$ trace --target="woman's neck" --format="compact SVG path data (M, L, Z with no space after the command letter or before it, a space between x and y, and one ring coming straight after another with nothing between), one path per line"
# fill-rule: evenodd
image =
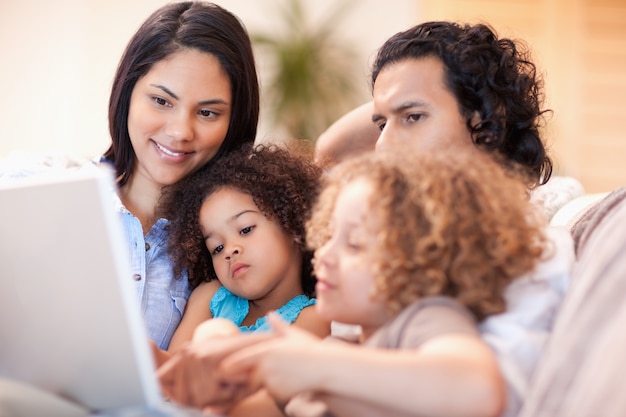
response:
M161 194L161 187L149 182L143 181L137 176L133 175L123 187L119 191L120 198L125 207L135 216L140 220L144 234L146 235L157 219L156 210Z

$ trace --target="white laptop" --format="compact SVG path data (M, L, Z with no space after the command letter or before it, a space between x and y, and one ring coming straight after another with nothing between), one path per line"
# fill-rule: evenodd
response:
M164 404L159 388L147 336L132 285L128 256L119 218L113 208L112 194L114 190L112 173L94 167L77 171L57 172L28 179L0 182L0 379L29 384L78 404L98 415L172 415L172 403ZM174 415L200 415L200 413L181 409Z

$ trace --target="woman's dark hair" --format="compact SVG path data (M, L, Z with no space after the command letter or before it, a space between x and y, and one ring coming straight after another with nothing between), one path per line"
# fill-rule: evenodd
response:
M307 248L305 226L318 191L322 170L306 155L274 145L255 145L245 145L241 150L232 152L177 183L164 188L160 203L161 214L170 220L169 231L169 251L174 263L174 274L179 277L186 269L191 289L197 287L201 282L216 279L211 256L206 246L199 222L200 209L206 198L221 189L232 188L252 196L254 203L265 216L277 222L285 233L292 236L302 252L302 271L301 280L304 294L314 296L316 283L311 262L312 252Z
M141 26L130 41L120 61L114 80L109 102L109 129L113 143L103 156L113 163L118 179L118 185L123 186L132 174L135 161L135 155L128 132L128 117L132 92L138 80L148 73L154 64L165 59L177 51L191 49L210 54L216 57L227 74L231 85L232 101L232 108L228 132L214 160L227 152L240 147L244 143L252 143L256 136L259 112L259 86L250 39L244 25L231 13L213 3L198 2L177 2L168 4L155 11Z
M505 38L498 39L493 29L484 24L462 25L451 22L426 22L394 35L380 48L372 68L372 87L380 72L387 66L407 59L438 58L443 63L446 85L456 98L462 114L466 119L475 144L484 149L499 154L499 160L507 165L519 164L528 171L533 186L546 183L552 174L552 161L548 156L539 131L546 110L542 109L543 101L543 82L530 58L530 54L520 42ZM472 122L477 112L481 120Z

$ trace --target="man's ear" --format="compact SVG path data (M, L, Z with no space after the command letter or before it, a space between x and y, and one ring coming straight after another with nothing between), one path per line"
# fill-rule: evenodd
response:
M473 128L478 126L481 124L482 120L482 119L478 111L474 111L474 112L470 120L470 124Z

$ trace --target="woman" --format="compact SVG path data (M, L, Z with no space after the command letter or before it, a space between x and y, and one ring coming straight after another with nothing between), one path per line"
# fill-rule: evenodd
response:
M127 234L133 276L150 338L162 349L167 349L171 338L181 319L190 291L186 275L179 279L174 278L171 259L167 253L167 221L156 210L163 186L174 184L228 152L255 140L259 110L259 87L250 39L244 26L233 14L214 4L202 2L169 3L155 11L141 26L131 39L120 61L113 83L109 107L109 125L112 143L102 159L113 164L116 174L119 200L117 206Z

